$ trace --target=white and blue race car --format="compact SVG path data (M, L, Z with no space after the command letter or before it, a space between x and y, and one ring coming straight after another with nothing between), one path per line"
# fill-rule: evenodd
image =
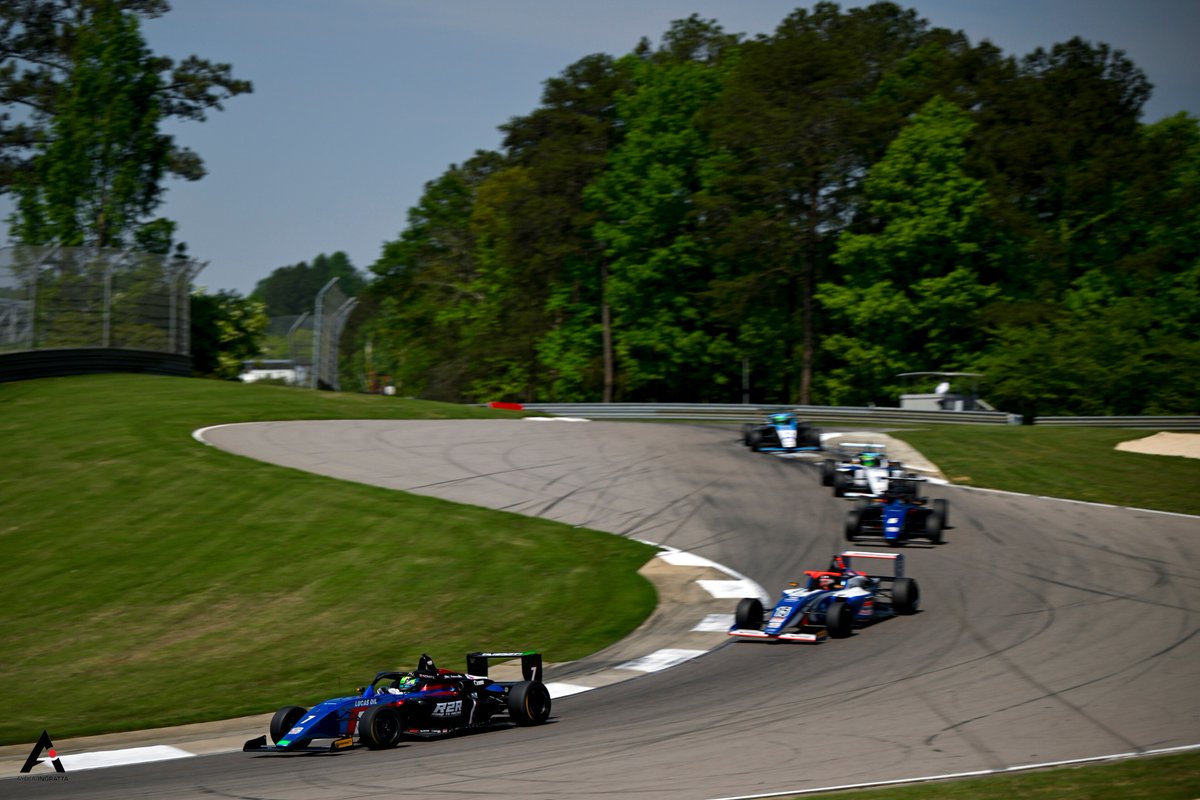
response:
M755 452L786 452L817 451L821 449L821 431L792 413L776 413L769 415L765 423L756 425L747 423L743 427L743 444Z
M845 551L832 557L828 570L806 570L807 579L802 583L794 582L784 589L770 614L766 616L761 599L743 598L737 606L734 625L727 635L741 638L787 642L814 643L830 638L846 638L856 628L890 616L915 614L919 607L919 588L915 580L904 575L904 555L899 553L879 553L864 551ZM853 567L871 563L871 573ZM890 574L882 570L890 565Z
M862 496L881 497L888 491L897 489L894 481L901 479L916 479L915 475L906 472L902 462L887 458L885 445L869 443L842 443L840 447L847 450L857 450L856 454L846 461L838 461L834 459L824 459L821 468L821 481L823 486L832 487L835 497Z

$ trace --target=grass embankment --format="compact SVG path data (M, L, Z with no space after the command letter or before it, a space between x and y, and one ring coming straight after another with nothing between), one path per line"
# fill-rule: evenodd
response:
M189 437L195 428L222 423L286 419L510 417L507 413L442 404L183 379L114 375L0 384L0 558L5 567L0 665L0 743L31 742L44 727L60 737L228 717L313 701L352 687L379 667L412 665L422 650L455 667L472 648L539 648L555 661L592 653L637 626L654 604L653 589L635 573L653 550L628 540L542 521L327 479L265 465L202 446ZM1115 451L1116 442L1150 435L1150 431L1068 428L948 426L894 434L921 450L958 483L1192 514L1200 513L1200 461ZM1200 754L1187 754L917 786L836 793L860 799L1181 800L1200 796Z
M462 669L466 652L479 649L539 649L553 662L583 657L626 635L646 617L656 602L653 587L636 572L655 550L637 542L561 524L345 482L263 464L204 446L190 437L195 428L222 423L286 419L512 417L512 413L401 399L151 376L103 375L0 384L0 560L5 566L0 666L0 743L31 742L44 727L57 738L224 718L319 700L362 683L379 669L411 667L423 651L445 666Z
M1154 435L1153 430L1035 426L972 426L944 425L933 428L892 432L934 462L952 482L958 484L1108 504L1200 515L1200 459L1144 454L1115 450L1118 443Z
M1200 754L1188 753L1141 758L1096 765L1039 770L1008 775L918 784L910 786L804 795L793 800L811 800L815 798L843 798L847 800L1193 800L1200 795Z

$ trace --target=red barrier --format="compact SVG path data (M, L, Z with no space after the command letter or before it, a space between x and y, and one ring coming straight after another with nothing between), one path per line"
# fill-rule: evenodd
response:
M492 401L488 404L489 408L511 410L523 410L524 408L522 404L517 403Z

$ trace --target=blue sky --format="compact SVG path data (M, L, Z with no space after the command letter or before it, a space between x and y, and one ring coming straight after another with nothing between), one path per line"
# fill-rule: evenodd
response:
M170 181L161 214L175 220L192 256L207 263L196 282L210 291L230 289L247 294L274 269L342 250L360 270L377 260L384 242L397 239L426 182L480 150L500 147L498 126L537 107L544 81L591 53L627 54L643 36L657 44L670 22L696 13L735 33L770 33L790 11L813 4L778 0L171 0L171 12L143 26L151 50L178 59L191 54L232 65L235 76L253 81L255 93L234 98L203 122L172 122L166 130L204 159L209 173L201 182ZM1200 0L919 0L903 3L937 26L963 30L974 44L986 38L1009 54L1020 55L1078 36L1124 50L1156 86L1145 121L1184 111L1200 117Z

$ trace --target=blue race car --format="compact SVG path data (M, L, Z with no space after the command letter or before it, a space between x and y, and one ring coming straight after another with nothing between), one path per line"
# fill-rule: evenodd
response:
M853 543L864 537L882 537L888 545L898 546L913 538L925 539L934 545L942 543L944 529L948 524L949 505L945 499L934 499L918 496L915 488L920 479L908 478L900 480L891 480L886 491L879 497L859 499L857 507L847 512L845 522L845 539Z
M832 557L827 571L806 570L807 579L804 584L792 583L783 592L770 615L765 617L763 603L757 598L742 598L737 607L734 624L727 635L743 638L789 642L816 643L829 638L844 638L850 636L854 628L896 615L914 614L919 608L919 589L916 581L904 575L904 555L896 553L877 553L861 551L845 551ZM891 565L891 574L871 574L854 569L852 565L856 561Z
M438 669L428 655L423 655L415 672L379 672L370 684L355 694L326 700L309 709L296 706L280 708L269 725L271 745L264 735L246 742L242 750L283 752L343 750L358 745L373 749L393 748L407 737L431 738L469 729L491 727L501 721L523 726L542 724L550 717L551 697L542 680L542 659L539 653L475 653L467 655L467 673ZM487 677L489 659L520 657L523 681L498 682ZM330 740L325 746L312 746L315 740Z
M743 427L743 444L755 452L782 452L815 451L821 449L821 432L809 423L801 420L793 413L776 413L769 416L765 424L757 425L747 423Z

